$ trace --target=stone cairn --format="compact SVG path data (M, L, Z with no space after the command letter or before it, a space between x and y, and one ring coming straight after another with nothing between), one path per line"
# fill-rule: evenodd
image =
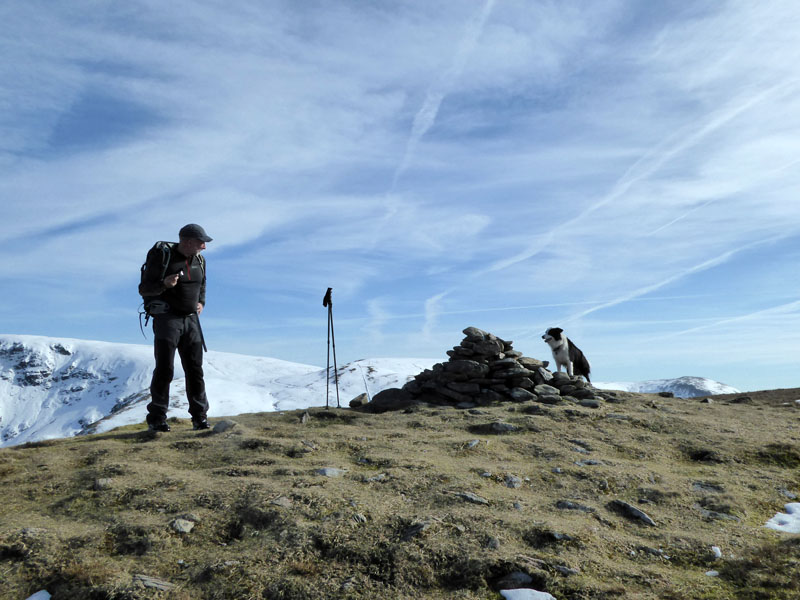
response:
M571 378L565 373L552 373L546 368L549 362L523 356L521 352L515 351L510 342L474 327L468 327L463 332L466 336L462 342L447 353L450 358L447 362L436 364L417 375L400 389L385 390L373 398L374 408L398 408L403 404L422 402L437 404L450 404L465 408L511 401L516 402L536 401L547 405L570 401L588 406L600 402L596 392L581 376Z

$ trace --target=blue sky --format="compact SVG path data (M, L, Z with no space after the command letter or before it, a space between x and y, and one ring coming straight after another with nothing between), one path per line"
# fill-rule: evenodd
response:
M11 0L0 9L0 240L1 332L143 343L136 314L139 265L156 239L175 239L181 225L197 221L215 238L207 250L209 285L203 329L213 349L325 365L327 316L321 297L332 286L338 362L370 357L442 357L469 325L492 331L531 357L549 358L540 334L549 326L562 326L590 358L598 381L629 381L696 374L747 390L800 386L798 270L800 243L800 8L793 0L708 2L478 0L326 1L305 0L125 2Z

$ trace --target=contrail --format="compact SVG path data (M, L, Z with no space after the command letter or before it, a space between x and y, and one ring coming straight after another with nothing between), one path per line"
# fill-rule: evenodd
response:
M425 322L422 329L422 334L424 338L429 338L431 334L437 318L441 313L440 308L440 304L442 299L447 296L449 292L443 292L429 298L425 302Z
M682 220L697 211L699 211L718 199L719 198L712 198L704 203L691 209L683 214L675 218L654 230L645 235L647 237L652 236Z
M443 100L452 89L456 81L463 71L466 62L474 49L486 23L493 9L496 0L487 0L480 13L468 23L450 66L439 81L434 83L429 90L421 108L415 116L403 159L394 174L390 193L394 190L400 178L408 168L415 153L417 145L422 138L433 125Z
M719 129L741 114L770 97L783 90L796 85L796 80L777 84L759 93L744 99L738 98L727 106L713 114L701 127L692 126L693 131L687 135L688 126L668 137L633 163L617 181L609 193L578 215L543 234L539 240L514 256L496 262L478 274L501 270L531 258L543 250L558 233L568 230L571 226L627 193L634 184L650 177L672 159L694 146L710 134Z
M715 327L731 323L753 319L760 317L772 315L781 315L798 311L800 308L800 301L794 301L784 304L738 316L719 320L712 323L668 334L660 337L660 339L666 339L680 336Z
M682 220L694 213L704 208L710 204L721 198L714 197L702 204L693 208L663 225L645 235L646 236L652 236ZM762 177L757 177L750 180L750 187L754 187L759 184L764 180L775 176L791 168L800 162L800 159L793 160L786 164L771 170L764 173Z
M639 288L613 300L599 304L575 314L561 321L561 323L570 323L583 318L595 312L631 301L671 284L687 276L695 274L723 264L730 260L735 255L761 245L775 242L790 236L790 233L783 236L761 239L727 251L715 257L693 266L663 280L653 284ZM522 337L535 333L539 329L531 329L520 332L516 337Z

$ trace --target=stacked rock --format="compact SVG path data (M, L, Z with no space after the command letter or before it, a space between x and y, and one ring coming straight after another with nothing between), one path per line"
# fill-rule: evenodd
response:
M566 373L552 373L546 369L548 362L526 357L512 348L512 343L474 327L468 327L463 332L466 336L462 342L447 353L450 358L447 362L439 363L417 375L401 389L415 399L432 403L485 405L505 401L523 402L532 401L553 404L571 399L576 402L595 398L595 393L581 377L570 378Z

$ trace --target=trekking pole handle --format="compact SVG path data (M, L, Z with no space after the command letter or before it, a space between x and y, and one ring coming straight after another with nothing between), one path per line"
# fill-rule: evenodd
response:
M330 304L332 307L332 300L331 296L332 292L332 288L328 287L323 300L323 306L327 308Z

